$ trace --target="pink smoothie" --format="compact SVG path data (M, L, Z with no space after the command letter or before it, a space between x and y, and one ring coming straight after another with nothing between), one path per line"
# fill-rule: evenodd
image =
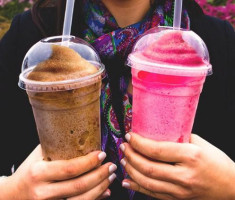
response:
M146 63L155 63L154 66L149 66L158 68L159 70L153 73L139 69L139 67L132 66L133 100L133 112L132 131L151 139L162 141L188 142L190 137L200 94L205 80L206 75L195 75L193 70L182 76L182 69L187 68L191 69L207 65L204 60L198 55L197 51L182 38L182 31L170 31L159 38L149 46L143 52L135 52L133 55L140 60L148 61ZM138 61L135 65L139 65Z

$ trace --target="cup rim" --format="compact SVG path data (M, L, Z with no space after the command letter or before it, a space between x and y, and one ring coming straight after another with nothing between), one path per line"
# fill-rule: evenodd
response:
M101 80L105 70L105 68L103 64L94 62L92 61L88 61L95 66L99 69L96 73L86 76L77 78L70 80L52 81L40 81L30 80L26 78L29 73L34 69L30 68L27 69L19 75L19 84L18 82L19 87L25 90L29 91L33 91L37 92L38 91L47 92L56 91L69 90L90 85L100 79Z

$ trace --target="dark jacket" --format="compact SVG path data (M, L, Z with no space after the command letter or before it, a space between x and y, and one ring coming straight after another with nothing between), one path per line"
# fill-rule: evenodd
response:
M14 164L16 169L34 148L39 143L34 119L30 105L25 91L18 87L18 80L21 69L22 61L26 53L32 45L39 41L43 36L33 22L31 17L31 13L28 11L15 17L9 30L0 42L0 90L1 94L0 101L0 113L1 117L0 130L0 175L10 175L10 169ZM191 29L197 33L205 42L209 50L211 61L213 68L213 74L207 77L200 99L192 133L198 134L223 151L235 161L235 147L233 138L235 133L235 39L235 35L234 30L228 22L207 16L201 16L199 17L191 17ZM53 21L48 14L48 19Z

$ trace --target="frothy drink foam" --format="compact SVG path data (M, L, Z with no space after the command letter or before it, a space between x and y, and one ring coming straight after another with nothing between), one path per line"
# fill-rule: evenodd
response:
M165 34L150 46L142 53L144 57L156 62L169 65L169 64L174 65L186 66L196 67L205 64L201 57L198 54L195 49L188 44L182 37L182 32L180 31L174 31L174 33L170 32L169 32Z
M188 142L190 137L200 94L205 80L206 74L198 75L198 71L191 71L187 74L182 75L181 72L187 71L187 68L194 69L208 65L198 53L183 37L183 31L168 31L163 34L154 42L147 47L142 52L137 51L131 54L132 64L133 100L133 112L132 131L151 139L162 141ZM153 72L150 72L152 67L158 70ZM150 70L144 70L146 65ZM143 59L145 63L141 63Z
M43 151L44 159L49 160L68 159L84 155L94 150L99 150L101 146L100 125L100 104L99 100L101 83L101 76L90 78L88 85L86 80L64 86L62 83L57 86L48 87L49 92L35 91L27 91L30 102L32 106L40 141ZM28 74L27 78L30 80L44 82L53 82L77 79L91 75L97 72L97 68L85 60L76 52L74 50L64 46L56 45L51 45L52 53L48 59L40 63ZM54 87L64 87L68 90L57 91L53 91ZM79 85L76 89L68 89L71 87L75 84Z

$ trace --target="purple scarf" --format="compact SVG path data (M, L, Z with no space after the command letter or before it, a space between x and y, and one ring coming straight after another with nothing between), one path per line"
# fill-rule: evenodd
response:
M104 86L101 92L101 109L102 131L102 150L106 151L111 162L115 163L118 167L117 172L116 172L118 181L121 181L128 176L123 168L120 164L120 160L123 158L123 154L119 149L120 144L125 140L123 135L131 130L132 109L131 102L131 95L127 93L127 89L130 78L130 70L128 66L125 66L125 62L128 55L131 51L134 43L141 35L151 28L159 26L172 26L173 20L173 9L174 3L170 0L163 1L161 0L156 0L143 20L135 24L122 28L119 27L115 19L100 0L84 0L84 6L85 26L83 32L83 38L86 40L96 49L100 56L102 61L105 65L107 74L107 78L104 79ZM182 17L182 22L181 27L184 28L189 29L189 18L187 12L183 8ZM130 190L128 191L129 199L133 199L135 192Z

